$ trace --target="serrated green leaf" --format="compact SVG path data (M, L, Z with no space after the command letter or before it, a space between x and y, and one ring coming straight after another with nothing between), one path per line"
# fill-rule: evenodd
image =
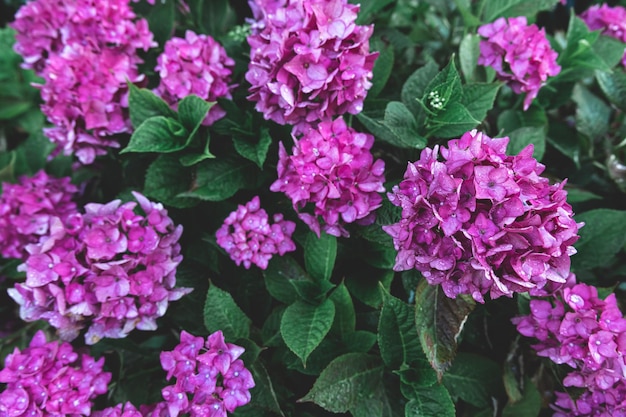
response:
M198 203L193 199L177 197L179 195L189 190L192 184L192 170L181 166L176 156L164 154L158 157L148 168L146 172L145 182L143 191L146 196L154 199L168 205L179 208L185 208L194 206Z
M488 111L492 109L496 96L501 85L500 83L471 83L463 86L461 104L463 104L474 119L480 121L484 120Z
M439 286L431 286L423 279L418 285L416 292L416 303L415 320L422 347L431 365L440 379L452 363L456 353L458 338L469 315L475 306L475 302L469 295L460 295L455 299L448 298Z
M307 236L305 243L304 251L305 267L307 271L315 280L326 281L330 280L334 266L337 253L337 241L336 237L323 232L319 238L311 231Z
M610 72L596 71L596 78L601 89L609 100L622 111L626 111L626 73L623 71L616 71Z
M252 143L245 138L237 136L233 136L233 143L236 151L245 158L255 163L258 167L262 169L270 146L272 142L272 139L267 128L262 128L260 132L259 138L257 143Z
M415 390L413 398L405 405L405 417L430 417L434 416L441 417L455 417L456 414L454 404L449 394L443 385L436 384L431 387Z
M424 147L426 143L426 139L419 135L416 121L413 115L402 102L392 101L387 104L385 111L383 123L400 141L409 145L414 148L420 148Z
M461 80L455 65L453 56L447 66L443 69L429 82L424 91L421 101L429 110L431 114L436 114L443 113L451 104L458 103L462 93L462 89Z
M335 309L333 302L328 299L316 307L303 301L297 301L286 309L281 319L280 330L284 341L288 348L301 359L302 363L306 366L306 360L316 347L320 344L331 328L334 319Z
M512 155L516 155L523 149L531 143L534 147L533 155L536 160L541 161L545 152L546 142L546 135L544 127L521 127L508 134L510 140L507 149L507 154Z
M335 305L335 316L332 328L333 331L340 335L345 335L355 332L356 318L354 306L349 292L344 283L342 282L331 294L329 298L332 300Z
M456 357L451 367L443 376L443 383L448 390L452 398L459 398L468 403L480 408L491 407L491 397L498 397L502 390L502 372L499 365L494 361L483 356L467 353L459 353Z
M230 294L211 284L208 291L204 309L204 320L205 326L209 332L222 331L226 340L233 341L240 338L248 338L250 331L251 321L237 305Z
M386 290L382 289L383 297L383 305L380 316L378 327L378 343L382 359L387 367L394 369L398 369L404 364L408 364L423 356L415 322L415 306L412 307L389 294Z
M428 118L429 133L428 136L436 136L444 138L450 138L457 137L477 126L481 122L475 119L469 111L463 104L456 102L449 102L445 109L434 116Z
M477 61L480 54L480 39L479 35L472 33L467 33L459 45L459 58L461 70L465 78L466 82L471 82L476 80L475 74L477 66Z
M375 356L359 353L348 353L333 360L321 374L310 391L298 402L313 402L330 412L343 413L355 407L361 399L371 397L377 390L382 377L383 367L380 359Z
M420 116L423 115L424 111L419 101L424 95L424 91L429 84L438 74L438 66L434 61L430 60L422 67L416 70L405 82L402 88L401 95L402 101L415 117L417 122L420 123Z
M537 14L537 12L544 10L552 9L556 3L552 0L535 0L531 1L523 0L486 0L483 16L483 22L489 23L500 17L512 17L523 16L532 17Z
M580 239L574 245L578 253L572 257L572 266L576 269L588 269L610 265L616 254L623 248L626 241L626 211L613 210L607 209L596 209L579 214L574 217L577 222L584 222L586 225L579 230Z
M136 130L143 122L149 118L157 116L162 116L170 118L176 118L176 114L165 101L158 97L148 89L140 89L133 84L129 83L129 108L131 123Z
M179 197L188 197L208 201L222 201L232 196L239 190L253 185L256 173L254 167L248 163L244 163L233 159L226 158L224 159L213 159L204 161L197 165L196 181L193 190L179 194Z
M189 143L188 133L184 126L174 119L162 116L154 116L144 121L133 133L127 147L121 151L121 153L136 152L145 152L170 153L184 149Z
M607 132L609 128L609 121L611 113L611 109L600 99L580 85L576 85L573 92L572 99L577 103L576 116L576 129L588 137L593 140L603 137Z

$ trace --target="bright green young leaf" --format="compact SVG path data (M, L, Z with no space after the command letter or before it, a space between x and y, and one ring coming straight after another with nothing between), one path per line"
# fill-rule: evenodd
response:
M176 156L164 154L158 157L148 168L146 172L145 182L143 191L146 196L173 207L182 208L192 207L198 203L193 199L177 197L179 195L189 190L193 182L192 170L182 166Z
M459 353L449 369L443 376L443 383L453 398L459 398L468 403L480 408L491 407L491 397L497 397L502 391L502 372L499 365L494 361L483 356L467 353Z
M423 279L418 285L416 292L416 302L415 320L422 347L431 365L440 379L452 363L456 353L458 338L469 315L475 307L475 302L469 295L460 295L455 299L448 298L443 292L439 286L431 286Z
M316 381L313 387L300 402L313 402L330 412L339 413L344 413L357 406L358 402L375 394L382 378L383 366L378 357L361 353L348 353L333 360Z
M463 38L459 47L459 57L461 69L467 83L476 80L475 74L477 66L477 61L480 54L480 48L479 50L480 40L479 34L469 33Z
M262 169L270 146L272 142L272 139L267 128L261 128L258 142L254 143L248 140L247 138L238 136L233 136L233 143L236 151L243 157L255 163L258 167Z
M334 266L337 253L337 241L336 237L323 232L319 238L311 231L307 236L304 249L305 267L307 271L315 280L326 281L330 280Z
M197 174L194 189L190 191L180 194L180 197L190 197L208 201L222 201L232 196L239 190L253 185L255 180L256 170L251 164L232 159L212 159L204 161L197 165Z
M402 101L413 114L418 122L420 121L420 116L425 112L419 101L424 95L424 92L429 83L438 75L438 65L430 59L424 66L416 70L405 82L402 88L401 95Z
M454 101L447 104L446 108L434 116L428 118L428 122L429 134L426 136L436 136L444 138L450 138L457 137L477 126L481 122L475 118L463 104Z
M610 72L596 71L596 78L600 87L608 99L621 110L626 112L626 73L623 71L617 71Z
M131 123L136 130L143 122L149 118L157 116L162 116L170 118L176 118L176 114L165 101L158 97L148 89L141 89L129 82L129 108Z
M383 289L383 306L380 315L378 327L378 343L382 359L387 367L394 369L399 369L401 365L410 363L417 359L423 355L415 323L415 307L407 304L393 296Z
M340 335L346 335L354 332L356 324L356 316L353 302L349 292L344 283L343 282L338 286L336 287L329 297L335 305L335 316L332 328L333 331Z
M368 92L368 98L375 98L382 91L390 76L394 65L394 48L387 46L380 40L381 48L379 54L375 62L373 70L372 86Z
M440 384L436 384L430 387L415 390L413 398L405 405L405 417L425 417L429 416L444 417L455 417L456 414L454 404L449 394L444 386Z
M626 241L626 211L622 211L606 209L596 209L579 214L574 217L577 222L584 222L586 225L579 230L580 239L575 244L578 253L572 257L572 266L576 269L589 269L597 267L608 266L614 258L617 253L623 248Z
M145 152L170 153L184 149L189 143L188 133L184 126L174 119L162 116L154 116L144 121L133 133L127 147L121 151L121 153L136 152Z
M593 140L603 137L607 132L609 128L609 121L611 113L610 107L602 100L580 85L576 85L573 94L572 99L577 103L576 116L576 129L588 137Z
M527 378L524 384L524 390L522 399L520 401L513 403L507 403L504 408L502 413L502 417L538 417L542 403L541 395L534 383L528 378Z
M421 101L431 114L437 114L445 110L453 103L457 103L462 94L462 89L461 80L454 62L454 55L447 66L442 70L429 82L424 91ZM455 113L454 117L458 116Z
M209 332L222 331L226 340L233 341L240 338L245 338L249 337L251 321L237 305L230 294L211 284L208 291L204 309L204 322L206 327Z
M280 330L284 341L288 348L301 359L302 363L306 366L307 359L311 353L322 341L329 331L333 323L335 312L334 303L328 299L317 306L301 301L297 301L286 309L281 319Z
M486 118L487 112L493 108L494 102L498 91L502 84L498 83L472 83L463 86L461 102L475 120L482 121Z
M521 127L508 134L510 140L507 149L507 154L512 155L516 155L529 144L535 145L533 155L538 161L541 161L545 152L546 144L546 135L544 127Z

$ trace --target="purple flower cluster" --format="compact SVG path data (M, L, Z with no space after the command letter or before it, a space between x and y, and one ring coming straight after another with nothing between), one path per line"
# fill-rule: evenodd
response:
M33 338L29 346L20 352L17 348L5 358L5 367L0 372L0 382L7 384L6 388L0 395L0 415L13 417L40 416L90 416L93 401L97 396L106 393L111 374L103 371L104 358L97 360L85 354L79 356L68 343L51 342L47 343L43 332L39 330Z
M26 246L30 255L19 269L26 272L26 281L9 290L9 294L20 306L20 317L27 321L43 319L58 329L62 339L73 340L84 326L89 327L85 337L87 343L92 344L104 337L123 338L133 329L156 330L156 319L164 315L170 301L177 300L191 289L176 288L175 271L182 258L178 241L182 231L182 226L175 226L162 205L153 203L138 193L134 193L144 214L135 212L137 202L122 203L117 199L107 204L89 204L85 206L85 214L74 213L64 221L57 218L53 219L49 235L41 239L40 243Z
M72 200L78 191L76 187L70 183L70 177L58 178L49 177L43 170L30 177L22 176L17 184L3 183L0 199L0 255L7 258L23 259L28 255L25 249L26 244L36 243L43 236L49 233L52 219L56 217L63 219L76 211L76 205Z
M578 398L573 399L566 393L556 393L555 410L555 417L584 416L626 416L626 321L617 305L615 294L610 294L605 300L599 299L596 287L581 283L561 289L551 301L536 299L530 301L530 315L516 318L513 321L522 335L535 338L539 341L533 347L539 356L546 357L558 364L566 364L573 368L563 380L564 386L586 389Z
M301 219L319 236L321 230L336 236L349 236L342 223L371 224L374 220L374 210L381 206L382 198L379 193L384 192L384 160L375 160L370 151L374 141L374 136L363 133L359 133L348 127L342 118L338 118L332 122L322 122L315 128L310 127L299 140L294 137L293 155L288 155L282 142L279 148L278 179L269 187L272 191L285 193L291 200ZM314 203L314 214L300 212L309 203ZM317 216L325 222L321 226Z
M284 0L280 1L250 0L255 20L252 26L252 34L247 38L251 48L249 67L245 77L251 85L249 99L256 102L256 109L263 113L264 117L280 124L297 124L329 119L347 112L355 114L360 112L368 90L371 86L372 70L377 54L369 52L369 39L373 31L373 26L360 26L355 23L359 6L348 4L346 0Z
M199 35L189 30L187 30L184 38L174 37L165 43L164 51L158 58L155 70L159 72L161 80L156 93L175 108L179 100L189 95L194 94L210 102L214 102L219 98L231 98L230 90L234 87L229 85L231 72L234 65L234 60L228 57L224 48L211 37L207 35ZM210 110L204 122L208 126L225 115L225 111L215 104Z
M288 252L293 251L297 248L291 238L295 228L295 223L284 219L282 214L274 214L273 219L274 223L270 224L267 212L260 207L260 198L256 196L244 206L239 204L237 210L230 213L216 233L216 239L219 246L223 248L237 265L243 264L247 270L253 263L262 269L266 269L272 256L277 253L281 256Z
M394 270L418 269L430 284L441 284L446 296L453 298L460 294L471 294L476 301L484 302L483 295L489 292L492 298L528 291L533 295L542 293L542 289L565 282L570 273L570 256L576 252L572 245L578 238L578 228L583 225L574 221L571 207L566 201L567 193L563 188L565 183L550 185L548 179L540 176L545 167L532 158L533 147L529 145L516 156L505 156L508 138L490 138L476 130L466 133L459 139L450 140L447 147L424 148L419 160L409 164L403 180L388 196L393 205L402 207L402 218L398 223L382 227L393 239L398 253Z
M98 411L94 411L91 415L91 417L144 417L144 414L139 410L138 410L132 403L128 402L124 404L119 404L113 407L109 407L103 410Z
M609 36L626 43L626 8L619 6L612 7L606 4L600 5L593 5L580 16L585 22L591 30L601 30L603 35ZM626 50L622 59L622 65L626 66Z
M96 156L106 153L107 147L119 147L114 135L131 131L127 111L127 81L137 83L143 81L143 76L137 72L137 65L142 62L137 53L138 49L146 50L155 45L146 20L137 19L127 0L100 1L96 0L35 0L21 7L12 26L17 31L15 50L25 58L24 67L35 69L45 80L41 93L43 101L42 111L55 126L45 130L47 136L61 147L66 155L75 153L81 163L90 164Z
M248 403L251 398L249 390L255 386L252 375L246 368L240 357L244 351L242 347L225 342L222 332L218 331L208 336L206 340L183 331L181 335L181 342L171 351L161 353L161 363L164 370L168 372L167 379L176 378L175 384L163 388L162 393L169 417L176 417L187 413L192 417L226 417L227 412L233 412L236 408ZM165 407L157 406L157 410Z
M505 81L516 94L526 93L524 101L524 111L528 108L549 76L556 76L562 68L556 63L557 54L552 48L546 37L544 29L540 29L534 24L528 25L525 17L516 17L514 18L500 18L492 23L481 26L478 30L478 34L487 39L480 42L480 55L478 59L478 64L491 67L495 70L498 78Z

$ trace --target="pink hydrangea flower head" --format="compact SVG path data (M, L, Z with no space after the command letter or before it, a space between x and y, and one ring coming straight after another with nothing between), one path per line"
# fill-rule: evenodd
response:
M525 16L512 18L500 18L492 23L481 26L478 30L478 34L487 39L480 41L480 55L478 59L478 64L491 67L495 70L498 78L506 82L516 94L526 93L524 101L524 111L528 108L549 76L556 76L562 68L556 63L557 54L552 48L546 37L544 29L540 29L534 24L528 25Z
M127 403L117 405L113 407L109 407L103 410L95 411L90 415L93 417L145 417L131 402L125 402Z
M172 351L161 352L161 362L164 370L168 372L167 379L175 378L175 383L162 389L162 393L169 417L176 417L183 414L188 414L193 417L207 416L218 417L226 417L227 412L233 412L236 408L246 404L251 400L249 390L255 386L252 374L246 369L242 360L238 359L244 351L242 347L225 342L222 332L218 331L212 334L205 340L183 331L181 335L181 342Z
M373 26L360 26L355 23L359 6L348 4L346 0L250 0L250 6L253 11L252 33L248 38L251 58L245 79L251 84L249 99L256 102L256 109L264 114L265 118L281 124L297 124L331 119L346 112L356 114L362 110L364 99L371 84L373 64L378 54L369 52L369 39L373 31Z
M210 102L214 102L219 98L231 98L230 90L235 86L230 85L230 77L235 61L227 56L225 49L210 36L206 35L199 35L187 29L184 38L174 37L165 43L164 51L157 59L158 64L155 69L161 77L160 83L155 92L175 108L179 100L189 95L194 94ZM204 122L208 126L225 115L225 111L215 104L210 110Z
M111 374L103 371L104 359L96 360L88 355L75 353L70 343L47 342L43 331L38 331L27 348L21 351L16 348L5 360L5 366L0 372L0 382L7 384L5 389L0 395L0 415L16 417L53 415L90 416L94 398L107 392L107 385L111 378Z
M237 209L230 214L216 233L217 244L223 248L237 265L243 264L247 270L253 264L262 269L266 269L269 261L275 254L283 255L287 252L295 251L296 247L291 237L295 229L295 223L284 219L282 214L274 214L273 223L270 223L268 214L260 205L260 198L256 196L244 205L239 205Z
M56 217L64 219L76 212L76 205L73 200L78 191L77 187L71 184L69 177L55 178L49 176L42 170L31 177L22 176L17 184L3 183L0 199L0 255L7 258L13 258L24 259L28 254L25 249L26 245L37 242L40 238L49 232L52 219Z
M150 201L140 194L134 193L137 202L122 203L119 199L106 204L87 204L83 215L78 214L64 223L58 219L54 221L49 234L38 243L26 247L30 255L19 269L26 272L26 281L9 290L9 294L20 306L20 317L27 321L43 319L58 329L62 339L71 340L77 336L81 329L88 327L85 337L87 343L92 344L104 337L122 338L135 328L142 330L156 330L156 320L164 315L170 302L180 298L192 289L176 287L175 271L182 258L178 241L182 231L182 226L175 226L162 205Z
M626 44L626 8L619 6L612 7L606 4L592 6L580 15L591 30L601 30L603 35L610 36ZM626 66L626 49L622 61L622 65Z
M393 204L402 208L402 217L400 222L382 227L393 239L398 252L394 269L398 271L416 268L433 285L441 284L446 295L453 298L460 294L471 294L476 301L484 302L484 295L488 293L493 298L529 291L531 295L542 295L545 290L568 282L570 274L570 256L576 253L573 244L578 238L578 228L582 226L574 221L571 207L566 201L567 194L563 189L564 183L550 185L548 179L541 176L544 167L532 157L533 146L527 147L516 156L505 155L508 138L491 138L475 130L448 142L448 147L424 148L419 160L408 164L403 180L387 195Z
M384 192L384 160L375 160L370 150L374 141L373 135L357 132L346 124L342 117L332 121L322 122L316 127L308 127L300 139L294 139L293 155L289 155L281 142L279 149L278 178L270 187L272 191L285 193L291 200L295 210L299 212L300 218L319 236L321 230L336 236L349 236L344 224L356 222L360 224L371 224L374 220L374 212L382 203L382 198L379 193ZM309 204L313 203L313 214L299 211ZM319 217L323 222L320 226Z

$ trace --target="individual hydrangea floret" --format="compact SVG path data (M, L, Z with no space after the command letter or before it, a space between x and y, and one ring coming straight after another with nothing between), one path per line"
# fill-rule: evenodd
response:
M593 5L579 16L584 20L591 30L601 30L603 35L610 36L626 44L626 8L619 6L612 7L606 4L600 5ZM622 59L622 65L626 66L626 49Z
M183 227L174 225L161 204L153 203L138 193L133 193L139 204L134 202L122 203L119 199L106 204L87 204L84 215L76 213L63 221L57 218L52 224L49 235L41 239L40 243L27 246L29 257L18 269L26 272L26 280L9 290L9 294L20 306L20 316L25 321L45 320L58 329L61 339L73 340L82 328L89 327L84 339L91 345L104 337L122 338L135 328L142 330L156 330L156 320L164 315L170 302L178 299L191 290L186 288L176 288L176 269L182 258L178 241Z
M512 319L519 332L525 336L534 338L538 341L533 346L539 356L546 357L558 364L567 364L571 369L562 382L565 387L573 387L585 390L576 398L572 398L566 393L557 392L554 407L556 417L583 416L623 416L626 411L626 359L626 321L618 307L615 294L611 294L603 300L599 298L596 287L581 283L566 287L560 290L551 299L535 299L530 301L530 315Z
M28 254L25 249L26 244L36 243L43 236L49 232L52 219L56 217L63 219L76 211L76 205L73 200L78 191L77 187L71 184L69 177L55 178L49 176L42 170L31 177L22 176L17 184L3 183L0 199L0 256L7 258L24 259Z
M145 417L131 402L127 402L124 404L119 404L113 407L109 407L103 410L93 412L90 417Z
M459 139L450 140L447 147L424 148L419 160L409 164L403 180L389 195L390 202L402 208L402 217L399 222L382 228L392 236L398 253L394 269L398 271L417 268L431 285L441 284L446 296L454 298L460 294L471 294L476 301L484 302L484 295L488 293L493 298L529 291L531 295L542 294L543 287L565 283L570 273L570 256L576 253L573 244L578 238L578 228L583 225L574 221L571 206L566 202L567 192L563 189L565 182L550 185L548 179L540 176L545 168L532 157L533 148L531 144L515 156L505 155L509 138L491 138L475 130L466 133Z
M167 379L175 378L175 383L162 389L162 393L169 417L176 417L180 415L187 414L193 417L226 417L227 412L233 412L236 408L247 404L251 398L249 390L255 386L252 375L239 357L243 354L245 348L225 342L224 337L221 331L217 331L206 338L196 337L184 331L181 334L181 342L172 351L161 352L161 363L164 370L168 372Z
M544 29L540 29L534 24L528 25L525 17L516 17L514 18L500 18L492 23L481 26L478 30L478 34L487 39L480 42L480 55L478 59L478 64L491 67L495 70L498 78L506 82L516 94L526 93L524 100L524 111L528 108L549 76L556 76L562 68L556 63L557 54L552 48L546 37Z
M251 85L249 99L256 102L256 108L265 118L281 124L297 124L331 119L346 112L354 114L361 112L367 91L371 87L372 71L377 54L369 51L369 39L373 31L373 26L360 26L355 23L360 6L348 4L346 0L287 0L281 1L249 0L254 14L252 33L248 38L251 49L249 67L245 77Z
M227 56L225 49L210 36L206 35L199 35L187 29L184 38L174 37L165 43L164 51L157 59L158 64L155 69L159 73L161 80L156 92L169 104L176 107L179 100L189 95L194 94L210 102L214 102L219 98L231 98L230 90L234 87L230 84L230 76L235 63L233 59ZM225 111L218 105L213 105L203 123L208 126L225 115Z
M70 343L46 342L46 336L42 331L38 331L30 342L29 346L21 351L16 348L5 360L5 367L0 372L0 382L6 384L6 388L0 395L0 415L15 417L40 416L90 416L94 398L107 392L107 386L111 378L111 374L103 371L104 359L96 360L88 355L75 353Z
M277 253L281 256L288 252L293 251L297 248L291 237L295 229L295 223L284 219L282 214L275 214L271 225L267 212L260 207L260 198L256 196L244 205L239 205L237 209L230 214L216 233L217 244L223 248L237 265L243 264L247 270L253 264L262 269L266 269L271 258Z

